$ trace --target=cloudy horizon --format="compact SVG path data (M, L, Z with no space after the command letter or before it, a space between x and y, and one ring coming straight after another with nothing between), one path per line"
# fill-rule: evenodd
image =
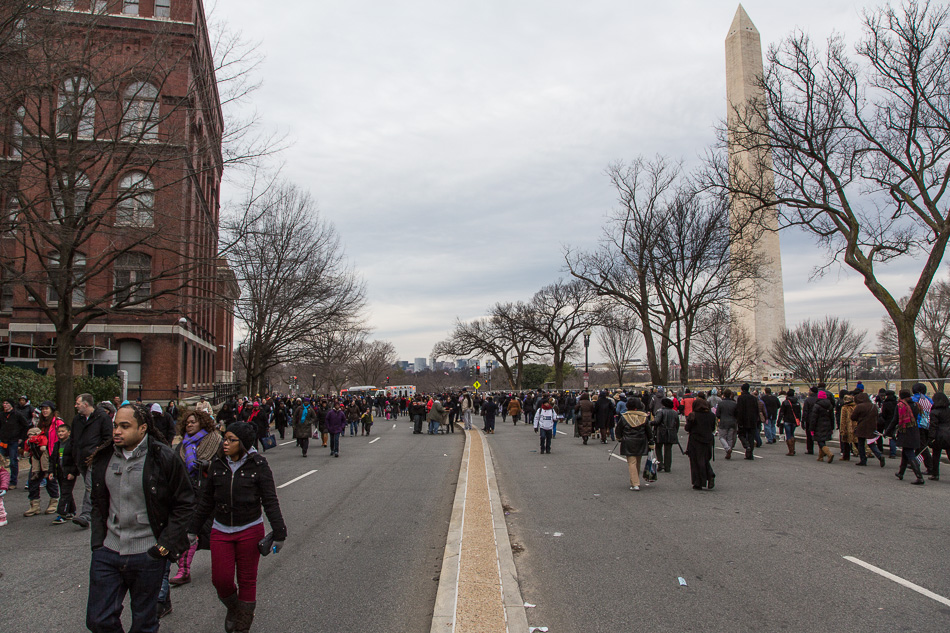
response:
M215 16L261 44L263 85L253 100L265 126L285 132L294 142L282 155L284 176L312 193L324 218L336 224L352 264L367 282L368 320L376 338L392 341L403 360L429 356L434 344L447 336L456 319L478 318L495 301L528 300L535 291L564 275L563 247L590 249L596 245L603 219L615 206L615 195L604 172L609 163L662 154L694 165L715 139L715 127L726 113L724 42L737 2L648 2L531 0L471 3L407 0L397 3L362 0L295 3L292 10L262 12L258 1L230 0L217 6ZM787 325L830 313L849 318L867 333L872 349L884 311L855 274L838 266L816 281L811 272L824 261L809 235L790 229L781 234ZM803 0L787 6L754 0L742 4L760 32L764 49L798 28L822 41L836 31L853 44L860 35L861 2ZM895 295L914 283L914 262L902 262L880 276ZM601 357L592 342L591 358Z

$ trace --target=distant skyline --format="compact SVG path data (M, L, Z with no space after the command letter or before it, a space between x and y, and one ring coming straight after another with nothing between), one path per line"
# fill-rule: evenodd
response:
M497 301L528 300L535 291L563 275L563 246L590 248L597 244L602 219L615 205L615 196L603 171L612 162L662 154L694 164L715 138L714 127L726 114L724 41L738 3L524 0L515 3L491 0L475 4L425 0L401 1L337 0L294 4L292 11L264 10L253 0L228 0L217 6L216 15L261 44L263 85L253 103L265 124L287 133L295 143L282 155L284 176L312 192L324 217L336 224L353 265L366 280L373 337L392 341L400 359L429 358L433 345L447 336L457 317L471 320ZM787 324L791 327L806 318L835 314L852 319L867 335L873 349L883 311L854 273L835 267L823 279L809 279L823 259L809 236L791 229L781 234ZM835 0L780 3L755 0L742 3L768 47L800 27L820 43L835 32L852 44L860 37L860 11L875 4ZM914 262L888 267L880 278L893 292L914 282ZM591 343L591 359L601 360L596 342Z

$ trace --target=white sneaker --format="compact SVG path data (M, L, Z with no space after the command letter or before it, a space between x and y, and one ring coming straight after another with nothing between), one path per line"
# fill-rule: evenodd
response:
M631 485L630 490L637 491L641 490L639 486L632 486Z
M8 522L6 519L2 519L4 520L0 521L0 527L5 526L9 523Z

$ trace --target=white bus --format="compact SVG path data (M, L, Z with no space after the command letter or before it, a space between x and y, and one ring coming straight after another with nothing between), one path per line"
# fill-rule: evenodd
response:
M375 386L367 385L369 386L355 386L347 388L341 390L340 395L342 397L346 397L347 395L360 396L368 396L375 395L378 390Z

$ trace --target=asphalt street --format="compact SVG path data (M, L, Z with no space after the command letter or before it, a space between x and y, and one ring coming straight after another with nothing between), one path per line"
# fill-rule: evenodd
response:
M395 429L392 422L378 420L370 437L343 437L340 459L329 458L328 450L312 444L309 458L303 459L288 434L285 444L265 453L279 486L313 470L317 471L277 490L290 535L283 550L260 561L257 616L252 630L268 632L328 631L339 632L391 631L421 632L429 629L464 442L462 433L444 436L413 435L407 418L403 417ZM50 526L51 516L22 517L28 504L25 490L9 491L4 498L11 523L0 529L0 631L7 633L73 633L84 630L86 597L88 590L89 532L70 525ZM174 611L160 622L162 632L215 632L223 630L223 612L210 581L210 554L202 550L195 557L191 584L172 589ZM126 628L130 620L126 600Z
M801 448L796 457L786 457L784 442L757 450L761 460L726 459L717 451L715 491L693 491L686 457L676 454L671 472L639 492L630 491L626 463L608 455L614 443L582 445L570 426L561 425L550 456L538 454L537 437L528 426L499 425L489 438L502 498L510 511L507 521L524 600L536 606L527 610L529 624L556 632L685 631L944 631L950 629L950 552L950 477L918 487L896 480L897 460L860 469L851 462L818 463ZM842 557L851 556L934 592L943 602L926 597Z

